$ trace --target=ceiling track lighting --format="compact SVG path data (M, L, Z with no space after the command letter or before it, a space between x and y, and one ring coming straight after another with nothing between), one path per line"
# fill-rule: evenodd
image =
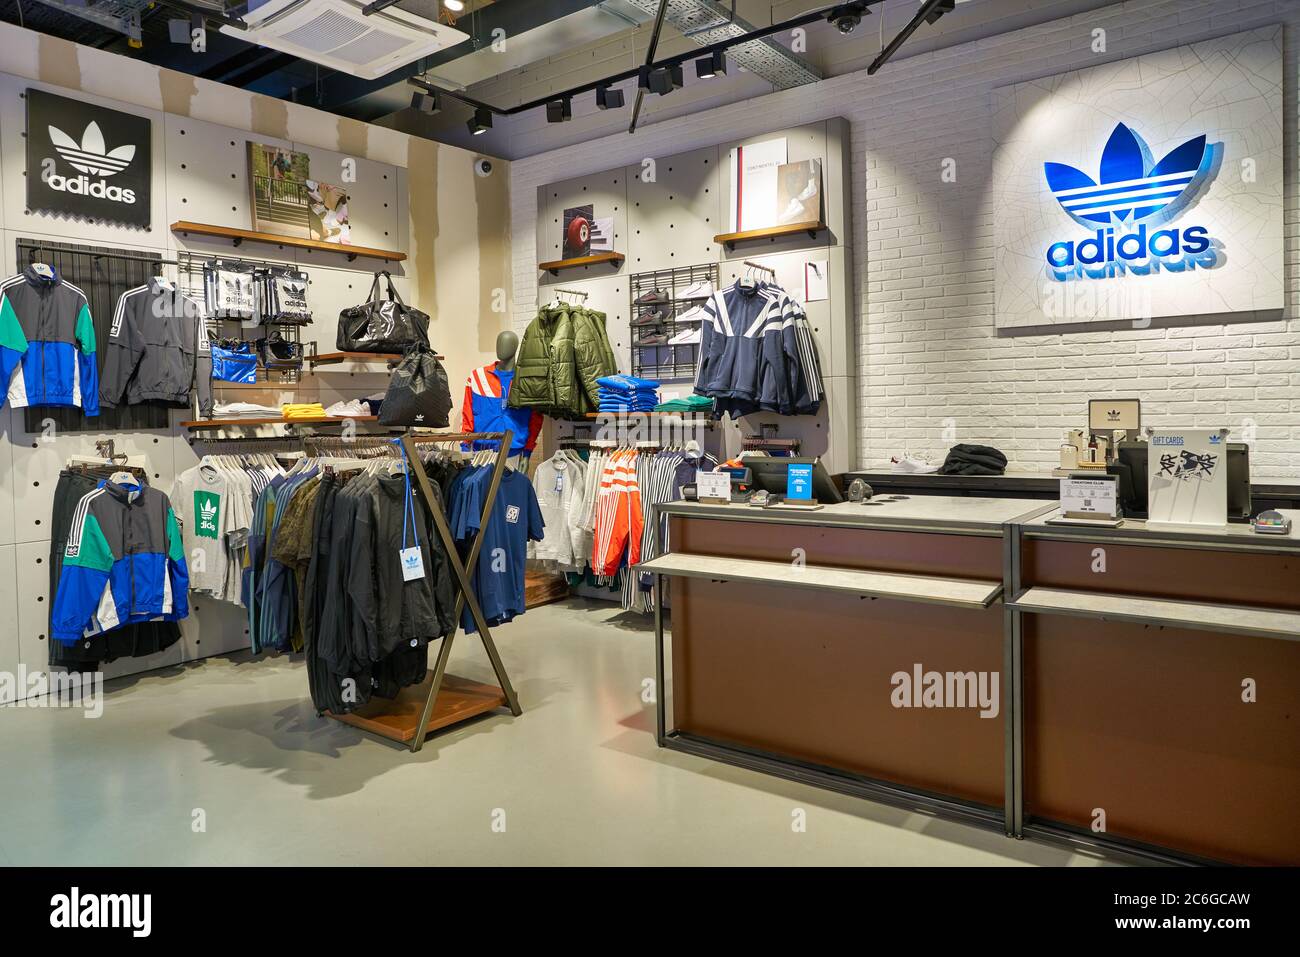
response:
M597 86L596 95L596 102L598 109L603 110L623 108L624 104L624 92L620 89L616 89L608 85Z
M442 6L451 12L458 13L464 11L465 7L463 0L442 0Z
M727 74L727 65L725 53L719 50L705 57L696 60L695 68L697 77L701 79L708 79Z
M475 109L474 115L467 122L467 127L472 135L481 135L493 127L493 118L492 111L483 106Z
M548 123L559 123L566 122L572 118L572 101L570 97L563 97L546 103L546 114Z
M433 115L439 113L442 105L440 98L436 92L417 92L412 95L411 107L426 115Z
M932 25L938 21L945 13L952 12L955 8L956 0L941 0L924 18L926 23Z

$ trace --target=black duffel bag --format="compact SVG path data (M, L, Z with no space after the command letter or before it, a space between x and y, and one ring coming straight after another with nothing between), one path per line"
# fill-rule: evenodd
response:
M402 353L415 344L429 345L428 335L429 315L404 303L396 291L390 272L376 272L368 300L363 304L340 311L337 338L338 351L372 353ZM380 289L380 276L386 279L388 298L384 299Z
M442 364L427 345L417 344L407 351L393 372L387 392L380 406L378 421L381 425L432 427L448 427L452 402L448 377Z

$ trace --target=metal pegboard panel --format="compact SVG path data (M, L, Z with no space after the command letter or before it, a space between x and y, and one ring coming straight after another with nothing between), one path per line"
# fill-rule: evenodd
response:
M363 158L298 143L293 148L308 155L310 177L314 180L341 187L347 191L352 244L383 249L404 249L398 245L401 235L398 223L398 184L397 167Z
M626 172L621 168L549 185L542 190L539 200L539 217L542 221L539 233L538 263L564 259L563 244L564 209L592 204L595 219L613 218L614 251L626 253L628 237L628 187ZM600 278L614 272L608 264L566 270L557 276L541 272L539 281L541 285L567 285L581 279Z
M626 168L628 211L627 269L633 272L667 269L718 260L720 247L713 242L713 236L726 230L720 228L722 210L719 169L719 152L715 147L654 159L652 165L637 165Z
M173 649L181 660L190 661L249 648L248 622L248 610L234 604L190 593L191 615L181 622L182 638Z
M0 672L15 673L21 660L20 649L20 628L14 626L13 610L19 606L16 566L17 546L10 544L0 545L0 602L4 608L9 610L9 617L5 627L0 629Z
M148 471L150 484L165 491L169 490L174 479L174 441L170 431L94 433L28 433L19 428L10 432L13 461L12 473L15 521L14 538L19 544L48 539L54 492L60 472L72 455L96 456L96 440L112 438L116 452L144 458Z
M48 636L50 602L49 561L50 540L17 543L13 551L17 595L10 614L16 610L17 626L18 659L30 672L34 670L47 671L49 666Z
M179 220L249 229L253 227L250 206L248 171L248 142L252 137L247 132L187 117L167 114L164 119L167 136L164 175L155 179L166 187L168 225ZM258 142L292 149L289 142L255 136Z
M7 545L16 542L16 516L15 493L18 480L13 468L13 451L14 423L16 419L21 423L21 413L15 411L7 403L0 411L0 545Z
M4 131L3 148L0 152L0 182L3 186L3 224L8 229L33 234L45 234L89 244L141 245L165 242L168 224L165 181L162 174L165 137L163 112L5 74L0 74L0 130ZM26 205L26 157L25 140L21 134L26 128L26 101L24 93L30 87L150 119L152 135L151 152L153 170L151 196L151 229L143 230L72 220L44 213L29 212ZM56 160L56 167L71 173L70 168L58 166L61 160Z

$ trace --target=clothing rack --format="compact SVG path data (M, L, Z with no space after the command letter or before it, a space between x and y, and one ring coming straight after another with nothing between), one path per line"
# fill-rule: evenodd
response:
M373 699L357 711L329 717L408 746L413 753L421 750L427 734L506 705L515 717L523 713L472 587L471 577L479 559L483 538L481 531L475 537L466 560L462 562L446 518L422 467L409 467L430 512L459 587L453 615L458 630L462 613L467 606L500 685L495 688L445 673L456 632L443 637L435 664L424 683L405 689L395 699ZM497 496L514 434L510 430L493 433L410 433L386 441L369 437L344 443L347 448L385 443L389 449L401 448L408 463L418 462L416 446L422 443L455 442L491 439L500 441L480 521L480 530L487 525Z
M751 269L767 273L768 274L774 276L776 275L776 270L774 269L749 260L744 260L743 265Z
M589 293L583 291L563 288L556 288L554 291L557 297L561 295L567 295L579 297L585 302L589 297Z

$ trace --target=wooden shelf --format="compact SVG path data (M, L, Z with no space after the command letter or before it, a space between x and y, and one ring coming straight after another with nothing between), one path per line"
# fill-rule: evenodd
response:
M687 553L669 553L639 564L634 570L665 575L728 581L742 581L792 587L842 592L873 598L888 598L969 608L986 608L999 598L1002 591L1002 582L958 579L822 566L793 566L788 562L761 561ZM748 506L736 505L737 512L748 511Z
M272 425L276 424L299 425L337 424L348 421L363 422L377 422L378 416L352 416L300 418L287 418L281 417L238 417L222 419L205 419L180 422L181 426L191 431L200 431L245 426Z
M810 223L796 224L714 235L714 242L724 245L728 250L732 250L737 243L767 239L772 240L806 232L811 238L816 238L817 234L827 229L824 222L814 222Z
M344 362L386 362L390 367L404 358L402 354L371 353L355 352L335 352L314 355L308 354L304 359L312 370L317 366L340 364ZM433 358L439 361L445 361L446 356L434 354Z
M350 262L360 255L390 261L405 261L406 253L369 247L339 244L238 228L196 223L182 220L170 225L173 232L199 235L231 240L236 247L247 241L278 245L311 250L344 254Z
M409 745L416 737L420 715L428 695L432 672L428 672L422 683L403 688L394 699L374 699L351 713L341 715L325 712L331 717L341 722L398 742ZM445 673L429 722L422 731L426 734L492 711L507 705L505 694L499 687L483 684Z
M608 263L616 269L622 266L626 258L624 254L615 252L593 254L589 256L549 262L540 263L538 269L549 272L553 275L558 275L561 270Z

